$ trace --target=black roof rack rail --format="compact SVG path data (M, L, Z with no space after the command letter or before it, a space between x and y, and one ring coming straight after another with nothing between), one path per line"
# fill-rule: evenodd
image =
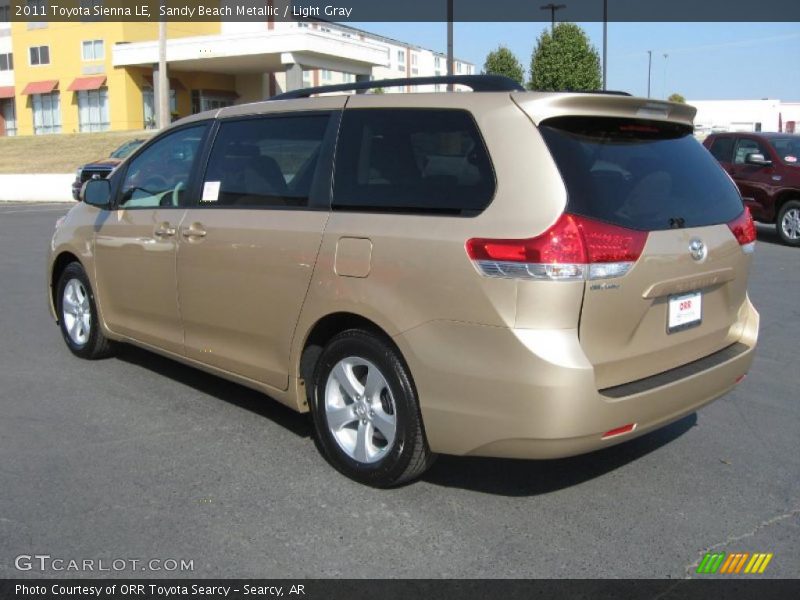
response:
M453 76L435 76L374 80L298 89L282 93L269 98L268 100L281 100L301 98L307 98L315 94L350 91L362 91L381 88L414 85L423 85L446 84L463 85L469 87L475 92L524 91L523 87L517 82L507 77L498 75L455 75Z

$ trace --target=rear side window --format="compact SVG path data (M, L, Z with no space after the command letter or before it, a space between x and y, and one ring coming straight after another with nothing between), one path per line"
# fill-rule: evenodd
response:
M540 130L558 166L568 191L568 211L613 224L639 230L657 230L727 223L737 217L744 209L737 190L716 161L703 146L694 139L691 127L678 124L638 120L590 117L564 117L545 121Z
M734 138L726 137L716 138L712 143L710 150L711 154L720 162L731 162L731 158L733 146Z
M460 110L392 109L354 109L344 111L341 134L337 146L334 185L334 208L356 210L443 214L478 214L491 202L495 188L494 174L488 154L473 118L468 112Z
M276 116L221 122L213 145L206 172L200 205L206 207L307 207L330 114L317 114L305 116Z

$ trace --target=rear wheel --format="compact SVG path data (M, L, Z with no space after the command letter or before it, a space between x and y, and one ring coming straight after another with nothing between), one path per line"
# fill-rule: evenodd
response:
M321 353L314 373L311 403L318 445L325 458L338 470L354 480L376 487L391 487L418 477L429 467L433 459L425 437L415 389L407 368L395 349L380 337L361 330L348 330L334 337Z
M83 267L74 261L65 268L58 281L56 297L60 328L66 344L75 355L87 359L96 359L108 356L112 353L111 343L103 334L99 325L97 309L91 286Z
M792 246L800 246L800 200L789 200L782 205L777 217L776 225L778 235L783 243Z

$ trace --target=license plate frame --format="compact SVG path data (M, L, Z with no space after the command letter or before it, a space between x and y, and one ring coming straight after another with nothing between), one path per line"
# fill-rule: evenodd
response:
M702 292L698 291L694 291L675 295L669 296L667 304L667 333L670 334L700 326L702 322ZM689 305L685 305L688 301Z

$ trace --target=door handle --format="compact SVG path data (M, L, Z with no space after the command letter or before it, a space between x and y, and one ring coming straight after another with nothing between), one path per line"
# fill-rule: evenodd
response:
M160 224L158 228L154 232L155 237L170 237L176 235L176 229L170 226L170 224L165 222Z
M193 223L188 227L183 229L182 232L183 237L188 238L202 238L206 236L207 232L200 223Z

